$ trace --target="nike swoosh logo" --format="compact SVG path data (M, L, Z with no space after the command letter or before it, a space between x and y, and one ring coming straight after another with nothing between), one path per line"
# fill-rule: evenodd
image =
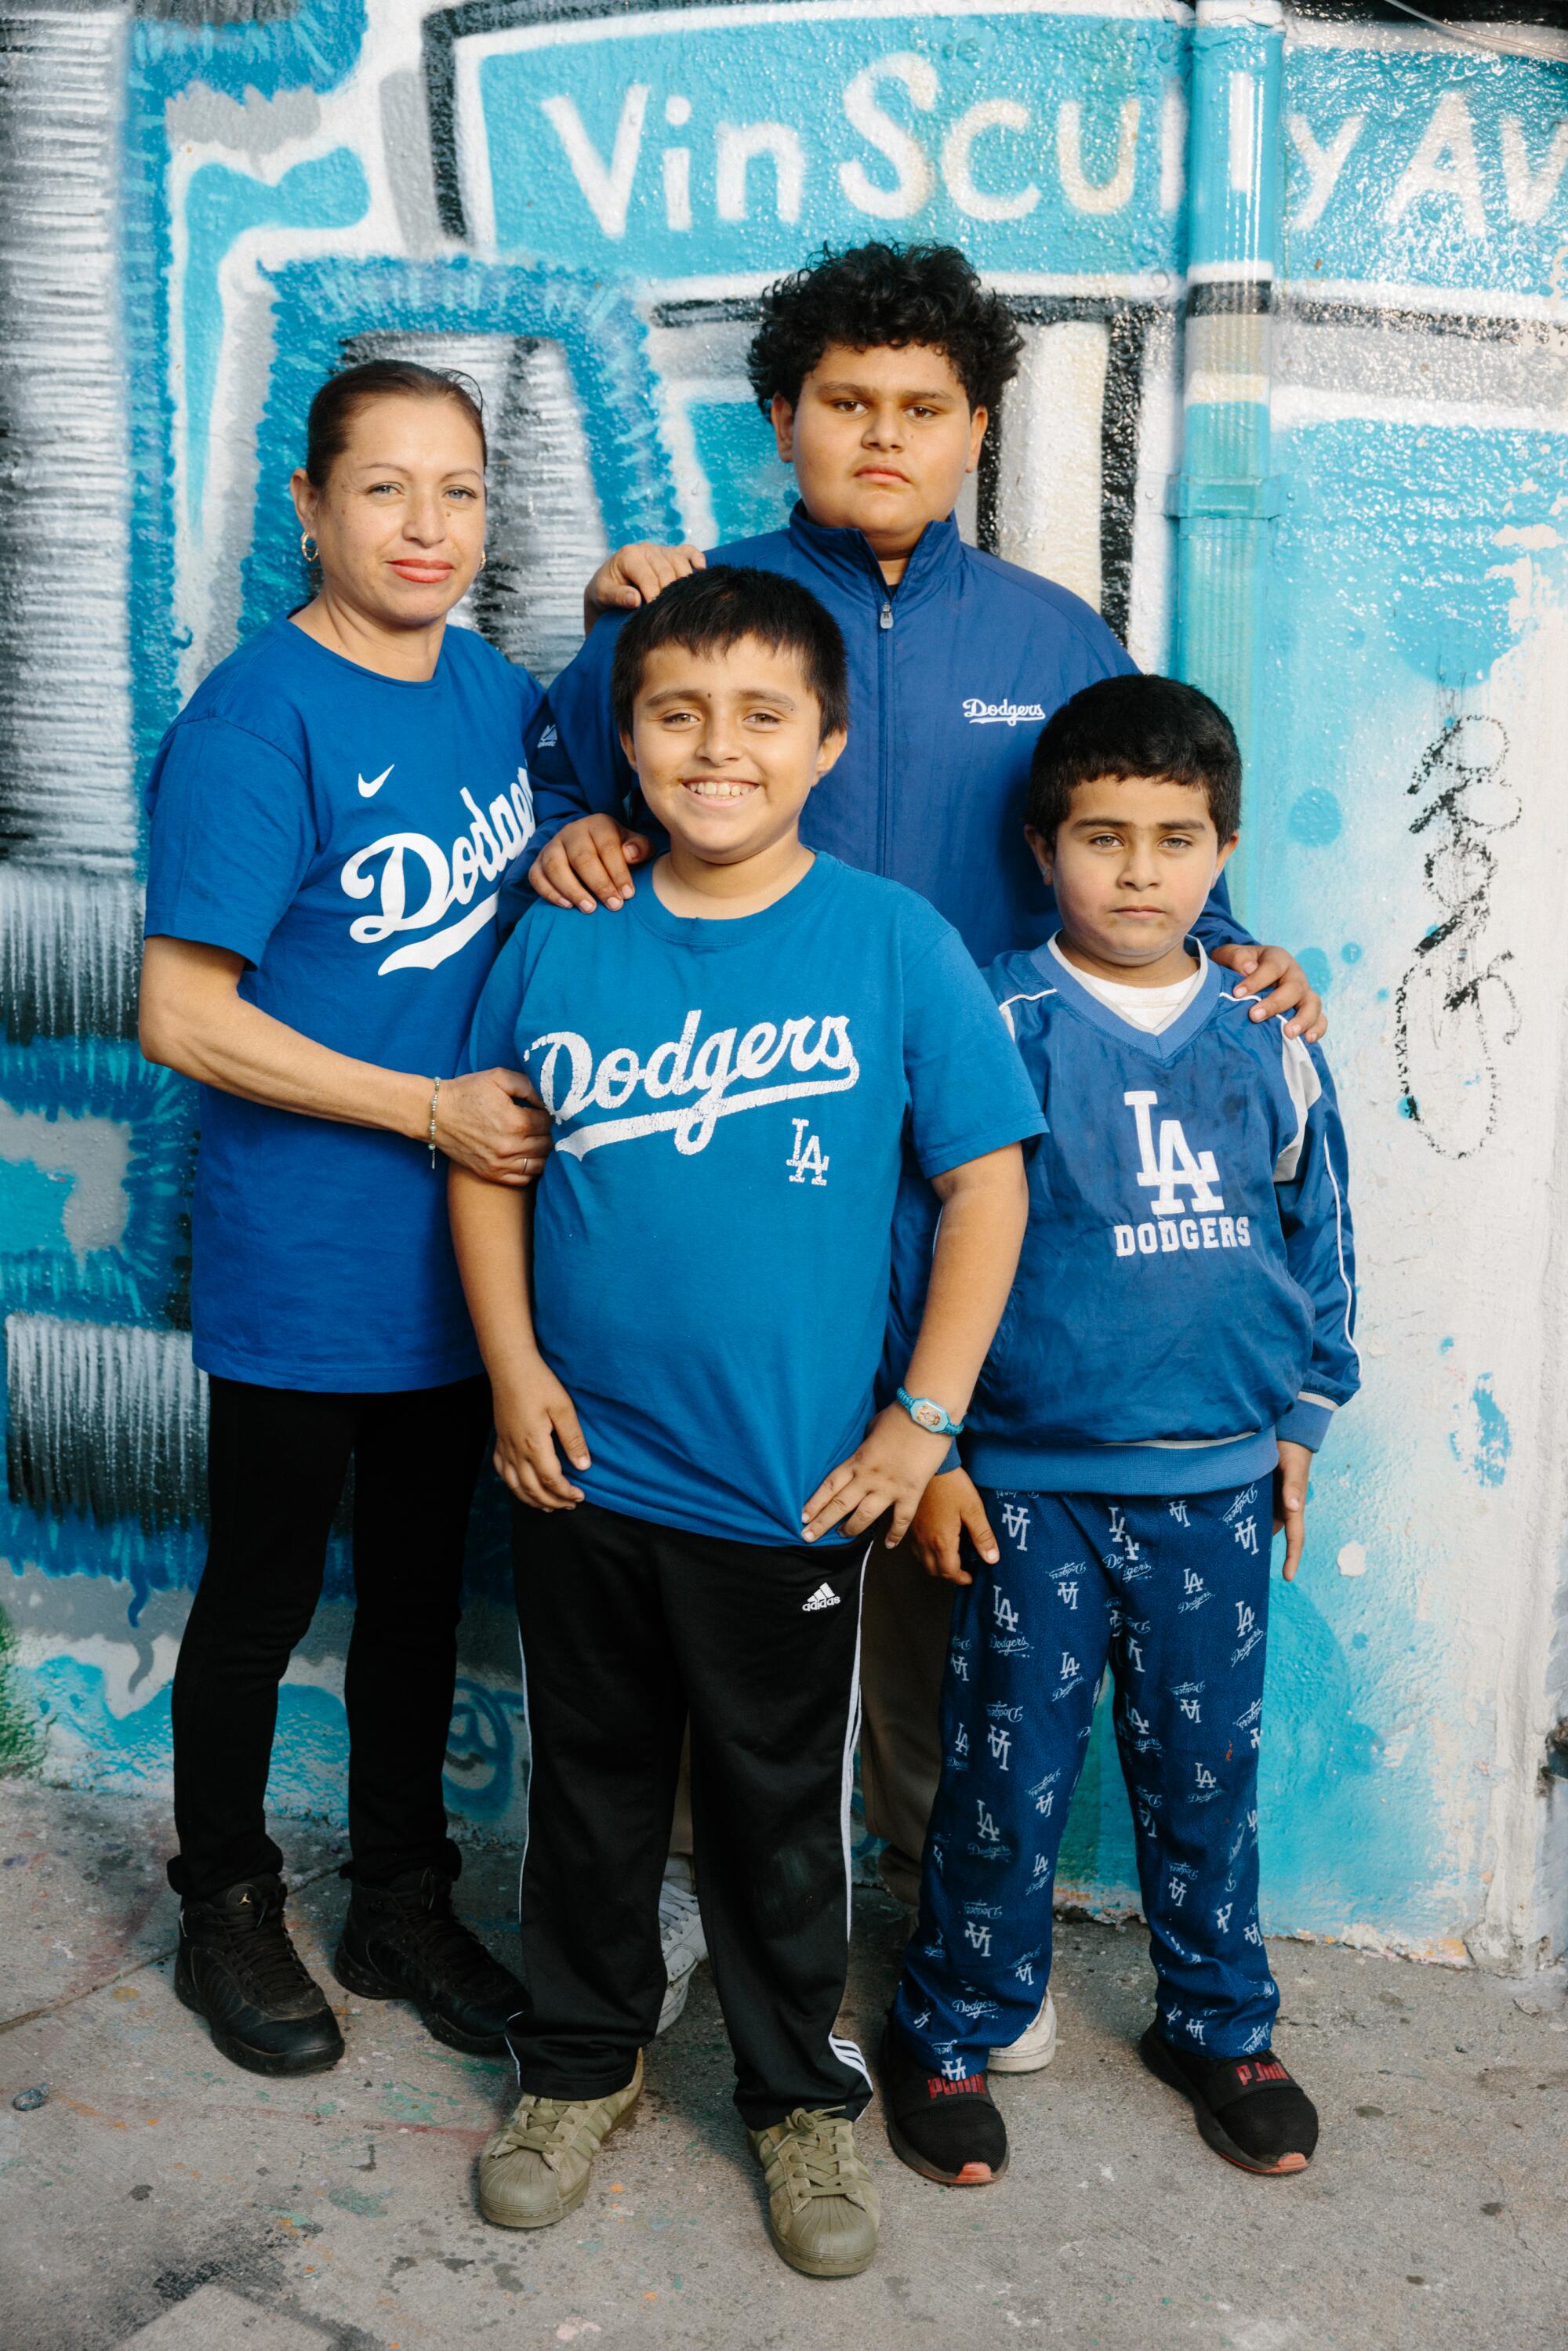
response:
M362 798L369 799L374 796L392 771L392 763L375 778L368 781L361 774L357 777L359 791Z

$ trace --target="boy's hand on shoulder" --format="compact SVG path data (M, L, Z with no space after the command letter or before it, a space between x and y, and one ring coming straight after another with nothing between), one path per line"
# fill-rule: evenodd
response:
M591 1467L591 1458L570 1396L542 1358L536 1354L492 1380L497 1440L493 1464L514 1496L533 1509L548 1511L571 1508L585 1498L580 1489L570 1483L560 1466L561 1452L577 1470Z
M922 1496L911 1525L910 1539L925 1570L931 1577L967 1587L974 1578L961 1564L961 1539L966 1532L977 1554L989 1564L996 1565L1000 1555L977 1488L962 1468L936 1475Z
M867 1531L889 1509L894 1512L885 1544L894 1549L908 1531L918 1501L946 1453L949 1439L921 1430L901 1407L890 1406L877 1416L855 1453L829 1474L807 1502L802 1517L805 1541L810 1542L841 1523L847 1538Z
M601 812L571 820L554 836L529 868L528 882L536 893L551 904L591 914L597 902L616 911L635 893L630 866L646 862L652 847L648 838Z
M667 545L656 542L635 542L620 547L599 566L584 590L584 626L589 631L601 612L634 610L642 603L653 601L665 586L698 569L706 568L706 555L693 544Z
M1282 947L1229 943L1212 949L1209 959L1236 973L1245 984L1236 992L1259 998L1249 1017L1256 1022L1278 1015L1286 1016L1286 1035L1302 1036L1309 1044L1320 1041L1329 1026L1320 996L1312 987L1299 963Z
M1286 1548L1282 1571L1283 1580L1293 1581L1302 1555L1304 1541L1304 1514L1308 1497L1310 1471L1313 1457L1310 1448L1292 1441L1281 1440L1278 1444L1279 1463L1274 1473L1273 1505L1273 1532L1286 1531Z

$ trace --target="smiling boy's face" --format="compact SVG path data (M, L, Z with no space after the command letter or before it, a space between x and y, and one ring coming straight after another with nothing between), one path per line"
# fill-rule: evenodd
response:
M776 396L771 412L780 456L795 467L800 496L813 520L824 526L860 528L880 559L907 554L928 524L943 520L952 512L966 475L977 465L988 420L985 408L971 410L966 390L946 352L925 345L860 350L831 346L804 381L794 406Z
M1184 949L1217 875L1233 851L1238 836L1220 843L1204 790L1158 778L1103 778L1075 787L1069 812L1051 844L1030 828L1028 837L1061 914L1063 944L1075 947L1091 962L1155 984L1190 968Z
M799 656L747 636L722 651L701 653L667 643L649 653L634 704L632 731L622 740L651 811L676 843L705 863L733 865L758 855L794 833L810 790L843 748L843 733L821 737L820 705Z

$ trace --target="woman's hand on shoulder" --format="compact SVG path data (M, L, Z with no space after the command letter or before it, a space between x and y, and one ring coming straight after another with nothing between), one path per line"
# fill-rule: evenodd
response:
M436 1105L435 1143L448 1159L487 1182L524 1188L538 1178L552 1144L550 1121L527 1076L516 1071L497 1068L442 1081Z

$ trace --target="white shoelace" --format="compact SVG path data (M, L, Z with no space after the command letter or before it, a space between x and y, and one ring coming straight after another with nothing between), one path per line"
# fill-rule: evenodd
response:
M666 1878L662 1882L659 1898L659 1914L662 1932L683 1929L693 1923L700 1921L700 1908L695 1892L674 1880Z

